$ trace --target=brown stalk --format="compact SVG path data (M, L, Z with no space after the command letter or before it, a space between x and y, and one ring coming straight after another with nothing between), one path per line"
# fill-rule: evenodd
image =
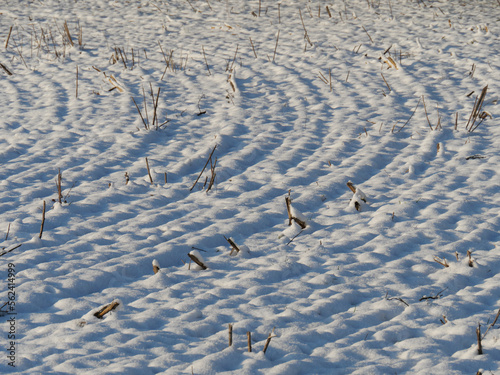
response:
M255 57L256 59L257 57L257 55L255 50L254 45L252 41L251 37L249 37L250 41Z
M196 12L196 10L193 6L189 0L186 0L191 7L194 12Z
M23 244L20 244L8 250L1 253L0 252L0 256L2 256L8 253L9 253L14 250L20 247Z
M153 264L153 270L154 274L157 274L160 270L160 269L157 265Z
M347 185L352 192L355 193L356 193L356 189L352 182L350 180L349 182L348 180Z
M207 268L207 266L200 261L197 257L189 253L188 255L192 261L193 261L198 265L204 270L208 269Z
M231 248L230 256L231 255L232 255L235 250L236 254L240 252L240 250L239 248L231 238L226 238L224 235L224 237L229 244L230 244Z
M12 32L13 26L11 26L9 32L8 36L6 40L5 47L5 49L7 49L10 38Z
M46 203L47 202L43 201L43 205L42 218L41 226L39 236L40 240L42 237L44 226L45 221Z
M486 96L488 85L486 85L482 90L481 94L480 94L479 98L476 98L475 104L472 111L468 122L466 126L466 130L469 132L473 132L482 122L486 116L482 117L481 115L481 111L485 96ZM474 128L474 125L478 117L481 118L481 122L479 122ZM471 122L472 119L472 124Z
M121 48L118 47L117 49L120 54L121 58L123 64L125 69L127 69L126 60L126 54L124 59L124 54L122 52Z
M143 95L144 111L145 109L146 120L148 124L148 130L149 128L150 123L149 121L147 107L145 92L144 87L142 87Z
M263 353L265 354L268 348L272 338L277 336L273 336L274 331L274 327L272 331L269 335L265 343L265 345L263 349Z
M153 185L153 180L152 176L150 172L150 168L149 166L148 159L147 157L145 158L147 169L148 174L150 181L151 185Z
M57 177L56 183L58 195L58 201L61 205L62 203L62 174L60 170L60 168Z
M134 98L132 96L132 99L135 105L142 120L146 130L148 130L149 129L148 125L145 120L136 102Z
M6 66L1 63L0 62L0 67L9 75L13 75L13 74Z
M247 338L248 352L252 352L251 337L251 333L249 330L247 333Z
M443 258L442 260L436 256L434 257L434 261L440 264L446 268L450 266L449 265L446 260L446 259Z
M326 9L330 19L332 16L329 8L326 4Z
M215 169L218 159L216 158L212 166L212 163L211 166L211 176L206 192L210 191L212 187L215 182L215 181L216 176Z
M386 300L390 301L391 300L396 300L401 302L407 306L409 306L409 304L401 298L399 297L387 297L387 293L386 296Z
M211 152L203 168L197 178L190 190L191 191L195 186L199 180L205 169L211 159L212 156L217 146L216 144Z
M392 91L391 88L385 78L383 74L381 73L380 73L385 83L389 90L389 93Z
M156 99L154 110L154 114L156 121L156 129L158 130L159 127L158 122L157 110L159 101L160 87L158 87L158 89Z
M233 343L233 326L232 324L228 324L229 343L228 346L231 347Z
M280 30L278 30L277 39L276 38L276 43L273 56L273 60L272 60L274 64L277 49L278 45L279 38L280 32Z
M202 45L203 55L205 60L206 66L210 77L211 74L207 60L204 48Z
M293 216L291 212L291 199L288 195L285 199L287 210L289 221L289 227L291 224L293 219L302 229L305 229L307 225L305 222Z
M65 21L64 25L64 29L68 40L72 47L74 46L74 44L71 36L69 30L67 23L67 21Z
M78 24L78 44L81 50L83 47L83 36L82 32L83 30L80 24Z
M329 68L329 80L330 88L330 92L332 92L332 79L331 68Z
M440 116L438 104L436 102L437 113L438 117L438 121L436 126L434 130L437 130L440 126L442 129L441 122L441 116Z
M308 33L305 26L302 15L301 10L299 7L299 13L301 21L304 31L304 38L311 46L313 45L309 38Z
M103 319L104 315L115 309L119 306L119 303L115 301L105 306L94 314L94 316L100 319Z
M398 130L398 133L407 125L415 113L422 98L423 97L421 97L418 102L412 114L405 124Z
M320 70L319 74L320 74L319 78L326 84L328 84L328 80L326 78L322 73Z
M494 319L494 320L489 326L484 334L483 334L482 338L483 340L486 336L489 330L495 325L497 321L500 316L500 309L499 309ZM2 255L4 254L0 254L0 256Z
M57 47L57 45L54 39L52 31L51 30L49 25L49 32L52 42L55 55L58 59L59 55L59 54L56 47Z
M234 64L236 59L239 46L238 43L237 45L231 66L229 69L230 72L234 71L233 70ZM226 70L227 72L227 69Z
M426 108L424 96L422 94L422 100L424 108L425 113L428 123L429 126L431 130L433 130L432 126L430 122Z
M76 98L78 98L78 72L79 74L78 69L78 64L76 67Z
M478 326L476 330L477 340L478 344L478 348L477 349L478 355L482 355L483 354L481 338L481 326L479 323Z
M492 324L492 326L494 326L500 316L500 309L499 309L495 318Z
M367 31L363 25L362 27L363 29L368 36L372 44L375 42L373 40Z
M156 130L158 130L158 123L157 110L159 98L160 90L160 86L157 91L156 100L153 91L151 81L150 83L150 94L152 99L153 105L153 121L152 123Z
M468 250L467 253L467 255L469 259L468 258L468 263L469 267L473 267L473 262L472 255L470 250Z
M289 227L292 223L292 219L293 219L291 212L291 201L290 197L285 197L286 204L288 216L289 222Z

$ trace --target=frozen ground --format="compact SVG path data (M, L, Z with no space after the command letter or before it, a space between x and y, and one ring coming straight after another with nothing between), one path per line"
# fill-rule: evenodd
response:
M1 267L0 300L2 307L0 373L57 373L184 374L454 374L500 374L500 322L492 325L500 305L500 172L498 106L500 67L500 3L496 0L451 1L409 0L298 1L188 0L157 1L57 0L3 0L0 6L0 205ZM466 127L476 101L483 103L471 132ZM115 300L119 307L98 319L92 314ZM202 271L187 254L193 250L202 256L208 269ZM285 197L292 198L292 213L300 219L289 225ZM479 356L476 331L480 323L483 353ZM224 237L231 238L242 250L236 255ZM228 348L228 325L233 323L233 345ZM55 183L61 171L61 204ZM350 180L358 189L355 197L346 184ZM251 332L252 353L247 351L247 332ZM265 354L262 349L271 331L273 336ZM44 200L46 205L44 228L40 239ZM153 274L154 259L162 270ZM308 223L302 232L298 222Z

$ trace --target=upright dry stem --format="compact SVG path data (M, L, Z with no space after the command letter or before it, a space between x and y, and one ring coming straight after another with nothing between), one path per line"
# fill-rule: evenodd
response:
M148 175L150 180L151 185L153 185L153 179L151 174L149 164L147 156L145 159L147 168Z
M45 221L46 203L47 202L43 201L42 219L41 226L39 236L40 240L42 237L44 226Z

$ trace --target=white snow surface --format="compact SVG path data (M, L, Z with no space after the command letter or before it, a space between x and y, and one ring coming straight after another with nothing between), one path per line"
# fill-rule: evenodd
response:
M107 0L3 0L0 5L0 194L0 302L11 314L0 316L0 373L39 374L350 374L498 374L500 370L500 323L492 324L500 305L500 125L498 120L500 80L500 3L496 0L354 0L350 1L188 0L111 1ZM289 228L285 200L288 193L309 224L302 232ZM362 212L350 209L349 179L370 197ZM475 103L485 85L487 91L475 131L465 130ZM209 269L192 268L188 253L201 250ZM246 256L231 257L225 235L246 250ZM121 304L99 320L92 313L115 300ZM481 324L483 355L478 355L476 328ZM233 323L233 344L228 348L228 325ZM14 338L9 339L10 317L15 316ZM60 203L56 183L59 170L62 176ZM162 268L154 275L151 265L155 258ZM247 332L251 332L252 353L247 351ZM265 354L262 348L274 328L273 336ZM40 238L44 200L46 204L44 227ZM472 251L473 267L469 267L468 250ZM13 359L8 358L10 344L14 347ZM8 294L9 279L16 294ZM278 237L293 230L299 235Z

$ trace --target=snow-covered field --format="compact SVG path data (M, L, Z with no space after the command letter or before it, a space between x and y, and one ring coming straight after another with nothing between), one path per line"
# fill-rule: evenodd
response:
M500 321L493 324L500 307L500 127L498 122L500 81L500 2L496 0L354 0L350 1L188 0L113 1L103 0L2 0L0 7L0 279L0 373L241 374L455 374L500 374ZM113 301L119 306L99 319L94 314ZM188 254L208 267L203 271ZM478 326L483 354L478 355ZM291 221L287 213L287 197L291 202ZM232 347L229 343L229 324L232 328ZM231 250L230 239L241 251ZM161 269L153 273L153 260Z

